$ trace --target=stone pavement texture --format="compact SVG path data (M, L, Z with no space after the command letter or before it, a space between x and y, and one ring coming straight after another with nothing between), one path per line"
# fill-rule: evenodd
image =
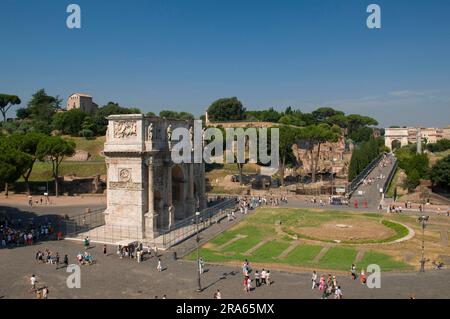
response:
M197 272L196 263L182 260L173 260L172 255L166 251L161 256L164 271L158 273L156 269L157 259L153 257L141 263L128 259L119 259L115 253L116 247L108 246L109 256L103 256L101 244L88 250L97 262L90 266L81 266L81 289L67 289L66 280L68 275L63 268L56 270L55 265L39 264L35 261L35 254L38 249L43 250L47 248L62 255L68 254L71 263L75 261L76 254L83 251L82 243L67 241L49 242L27 247L0 250L0 298L35 298L30 291L29 277L34 273L38 279L38 286L48 285L50 292L49 298L150 298L165 295L169 298L180 299L211 298L217 289L221 290L223 298L247 299L252 298L296 298L319 299L321 295L318 290L311 290L311 273L294 273L271 271L273 285L260 287L249 293L245 293L242 288L242 274L239 266L210 265L206 259L206 270L202 277L203 292L199 293L195 291L197 287ZM346 299L363 298L396 298L407 299L412 293L418 298L450 298L449 285L450 270L431 271L421 274L416 272L394 273L382 273L381 289L369 289L356 281L351 280L349 274L338 274L337 278Z

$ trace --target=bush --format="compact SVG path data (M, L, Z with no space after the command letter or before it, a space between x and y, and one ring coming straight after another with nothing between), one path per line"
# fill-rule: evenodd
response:
M405 147L396 152L396 157L397 155L399 167L403 169L408 176L412 174L415 169L420 179L425 179L429 178L429 159L427 154L418 154L412 149L408 147Z
M446 190L446 191L450 191L450 155L442 159L437 162L433 167L431 171L431 178L434 184Z
M446 151L450 149L450 140L446 139L442 139L444 140L441 140L436 143L431 144L427 144L427 149L431 152L442 152Z
M420 175L417 169L413 169L408 175L404 185L404 188L408 189L408 191L413 191L420 183Z
M79 134L82 138L83 137L88 140L94 139L95 138L94 134L95 135L93 131L88 129L85 129L81 131L80 130Z

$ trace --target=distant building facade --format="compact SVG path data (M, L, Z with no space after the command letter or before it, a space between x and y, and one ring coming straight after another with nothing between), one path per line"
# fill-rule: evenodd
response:
M410 144L417 144L418 135L420 136L423 142L430 144L435 143L443 139L450 139L450 126L445 128L411 128L385 128L385 146L391 149L395 148L393 144L397 144L403 146ZM418 129L420 129L419 134L418 134Z
M71 95L70 95L67 100L67 107L66 107L68 111L74 109L80 109L85 112L91 114L96 112L98 108L97 104L93 102L93 100L92 96L86 94L80 93L75 93Z

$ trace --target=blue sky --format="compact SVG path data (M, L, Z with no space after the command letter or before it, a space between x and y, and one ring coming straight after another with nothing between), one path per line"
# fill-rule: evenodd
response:
M19 95L25 103L37 89L45 88L49 94L65 97L74 92L91 93L98 104L115 101L124 106L133 106L156 113L167 108L199 114L216 98L237 96L248 109L260 109L272 106L280 110L290 105L308 112L319 106L331 106L349 113L358 113L373 116L384 126L405 125L448 126L450 122L450 25L448 19L450 1L444 0L294 0L139 0L117 1L93 0L1 0L0 37L0 92ZM82 27L79 31L66 28L66 6L71 3L80 4L82 11ZM382 11L382 29L368 30L366 7L371 3L380 4Z

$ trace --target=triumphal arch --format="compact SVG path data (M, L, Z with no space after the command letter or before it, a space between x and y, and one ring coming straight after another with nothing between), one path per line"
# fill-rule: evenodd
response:
M114 226L138 230L138 238L145 238L154 239L162 233L174 228L177 222L194 215L196 211L206 208L205 181L204 163L188 163L174 164L171 158L171 148L174 142L172 138L172 130L182 127L190 130L193 123L186 121L170 120L157 117L150 117L138 114L130 115L113 115L108 117L108 126L104 148L107 168L107 208L105 212L105 220L106 226Z

